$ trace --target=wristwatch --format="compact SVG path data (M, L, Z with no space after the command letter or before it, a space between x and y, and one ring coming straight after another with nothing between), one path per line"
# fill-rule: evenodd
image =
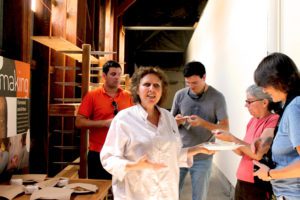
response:
M270 168L267 172L267 176L269 181L273 179L272 178L270 174L271 169Z

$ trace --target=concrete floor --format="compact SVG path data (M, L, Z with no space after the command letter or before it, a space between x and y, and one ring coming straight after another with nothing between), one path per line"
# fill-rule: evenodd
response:
M231 185L219 169L215 166L213 166L212 171L210 183L207 200L233 200L234 190L233 186ZM192 200L192 195L191 180L189 175L187 175L185 180L185 184L182 192L180 200Z

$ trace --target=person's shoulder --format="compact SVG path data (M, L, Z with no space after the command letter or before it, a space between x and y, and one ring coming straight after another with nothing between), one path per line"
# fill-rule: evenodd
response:
M268 117L274 120L278 120L279 119L279 115L275 113L273 113Z
M299 112L300 108L300 96L298 96L294 98L287 107L287 108L285 109L290 110L293 112Z
M296 96L298 97L295 97L291 103L295 104L299 106L300 104L300 96Z
M188 87L186 87L181 89L177 91L176 91L175 95L178 96L182 96L186 94L187 94L188 91Z
M116 117L121 118L127 117L133 113L135 113L137 109L137 105L134 105L132 106L119 111Z
M159 106L157 106L157 107L161 113L168 114L166 115L171 114L169 110L166 109Z
M279 115L274 113L271 113L271 114L267 116L256 120L257 121L261 123L262 122L269 124L270 123L274 125L274 127L277 123L279 119Z
M120 93L125 96L131 96L131 92L127 90L125 90L121 88L119 88Z
M164 116L165 119L169 119L170 120L174 118L174 117L170 111L164 108L157 106L162 116Z
M222 94L219 90L214 87L210 85L209 84L208 91L211 92L221 94Z
M224 97L223 93L222 93L218 90L212 86L210 85L207 92L211 94L212 95L222 97Z
M92 96L102 94L104 91L105 90L101 87L97 88L93 90L91 90L85 95L89 95Z

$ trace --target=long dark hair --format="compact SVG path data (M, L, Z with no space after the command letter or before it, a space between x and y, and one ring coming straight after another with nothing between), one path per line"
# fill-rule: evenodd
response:
M298 69L293 60L286 55L281 53L272 53L261 61L254 73L254 77L256 84L262 87L272 86L276 89L281 91L287 94L287 97L283 109L278 113L280 117L274 131L274 138L278 130L279 123L285 109L289 104L295 97L300 96L300 77ZM269 150L260 161L261 162L267 165L271 168L275 168L275 164L272 160L272 144Z
M291 58L284 54L280 53L272 53L263 59L260 63L255 71L254 75L254 79L257 85L262 87L271 86L287 94L292 94L299 93L300 89L300 77L299 72L297 67Z

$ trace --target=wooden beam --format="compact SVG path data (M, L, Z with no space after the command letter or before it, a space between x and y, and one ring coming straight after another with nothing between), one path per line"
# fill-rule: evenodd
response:
M105 44L104 51L113 51L113 34L111 34L115 32L113 30L114 28L114 23L113 25L114 18L112 14L112 4L111 0L105 0ZM107 60L111 60L113 58L111 55L107 55L105 56Z
M82 49L83 49L83 53L82 58L83 56L82 69L82 94L82 98L84 97L89 90L90 74L90 67L91 63L90 58L91 46L87 44L83 44ZM86 178L87 176L87 129L81 129L80 142L80 166L79 177L82 178Z
M66 10L66 25L65 23L66 29L66 40L72 42L70 43L76 44L77 34L76 36L77 24L77 4L78 4L77 0L73 0L71 1L67 1ZM65 71L65 77L66 81L72 80L73 82L76 78L76 70L70 71L69 69L66 73ZM75 97L75 87L66 87L65 90L65 97ZM66 58L66 66L76 66L76 60L68 56Z
M126 10L136 2L136 0L126 0L124 1L117 7L116 12L116 17L120 17Z
M122 74L124 74L125 70L125 32L122 25L122 21L123 20L119 19L119 29L118 27L119 33L119 40L118 57L119 57L118 59L119 63L123 63L121 64L120 64L122 68Z
M99 13L99 45L98 43L99 47L99 51L100 50L104 51L105 47L105 0L100 0Z
M32 33L32 26L33 18L32 13L30 9L30 3L29 5L28 1L23 1L23 5L22 8L23 10L22 15L23 13L22 19L23 23L22 21L22 60L29 63L30 61L30 50L31 44L30 46L31 39L30 41L30 36Z
M78 0L77 13L78 18L77 19L77 40L76 45L81 46L85 43L86 39L86 31L87 13L87 4L86 0Z

